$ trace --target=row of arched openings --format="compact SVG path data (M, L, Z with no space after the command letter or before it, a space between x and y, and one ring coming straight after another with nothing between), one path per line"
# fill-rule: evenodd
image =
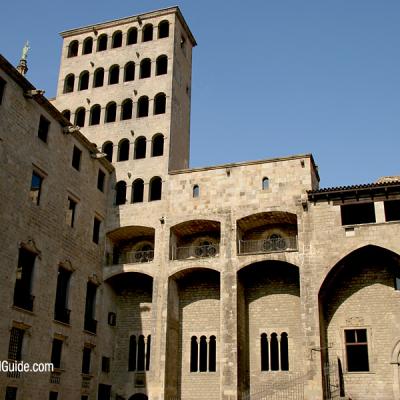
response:
M118 84L121 79L121 68L123 71L122 78L123 82L127 82L135 80L137 66L134 61L130 61L125 64L123 68L116 64L112 65L108 70L108 77L107 81L108 85ZM155 68L155 75L158 76L167 74L168 68L168 57L165 55L161 55L156 59ZM144 58L139 65L139 79L149 78L151 77L152 63L149 58ZM92 86L93 88L102 87L105 82L105 69L101 67L95 70L93 74ZM89 89L90 74L88 70L84 70L79 74L77 90L80 91ZM72 72L64 78L64 84L63 93L72 93L75 89L75 85L76 77Z
M125 45L130 45L137 44L139 39L139 30L135 27L131 27L126 33ZM152 41L154 37L154 26L151 24L146 24L141 31L141 41L144 42ZM122 47L124 41L123 39L124 33L120 30L113 32L111 39L111 48L118 48ZM107 50L108 44L108 34L102 34L97 37L96 44L96 51L99 52ZM94 49L94 41L93 37L88 37L83 40L82 47L82 55L91 54ZM158 25L158 39L169 37L169 21L163 20ZM74 40L69 43L67 57L69 58L78 56L79 52L79 40Z
M261 334L260 342L261 356L261 371L289 371L288 335L286 332L281 333L280 338L277 333L273 332L269 337L265 332Z
M206 336L201 336L199 341L196 335L191 337L190 362L190 372L216 372L216 338L213 334L208 340Z
M161 200L162 190L162 181L161 177L153 177L149 183L149 188L148 201L152 201ZM131 203L140 203L144 201L144 181L139 178L134 180L132 184L132 188ZM115 205L123 205L127 203L127 185L125 181L117 181L115 188Z
M141 96L138 100L136 106L136 118L148 117L150 109L150 100L148 96ZM134 104L132 99L128 98L121 103L120 116L120 121L132 119L134 112ZM166 93L158 93L154 98L153 115L158 115L166 113ZM116 122L117 118L117 102L111 101L106 106L104 110L104 123ZM98 104L94 104L89 111L89 126L99 125L101 122L102 107ZM86 113L87 111L85 107L78 107L75 112L74 124L80 127L84 127L86 124ZM71 114L70 110L63 110L62 114L66 119L71 120Z
M131 335L129 341L128 371L148 371L150 368L151 338L151 335L148 335L146 339L144 335Z
M135 140L134 144L133 155L133 159L143 159L146 157L147 147L147 140L144 136L140 136ZM160 133L156 133L153 137L151 141L151 157L163 156L164 146L164 136ZM129 160L130 156L130 150L131 144L128 139L122 139L118 144L117 162ZM106 159L111 162L113 162L113 156L114 144L110 141L103 143L102 149L102 153L106 154Z

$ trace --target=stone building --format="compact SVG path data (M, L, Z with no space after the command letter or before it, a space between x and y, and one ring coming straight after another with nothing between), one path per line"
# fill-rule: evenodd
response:
M310 154L200 168L189 169L191 54L196 42L177 6L166 9L62 32L63 44L57 96L52 102L61 114L42 96L26 97L26 91L35 89L2 59L0 121L2 128L0 148L5 160L1 183L6 202L1 215L5 246L0 250L5 264L2 295L1 352L6 359L15 344L15 328L23 337L18 356L27 361L48 361L58 354L59 366L52 374L1 376L1 395L9 399L163 399L167 400L306 399L399 399L400 306L400 242L400 181L395 177L365 185L320 189L318 170ZM21 257L34 269L29 295L36 295L33 310L15 303ZM43 179L43 203L32 205L27 190L33 170ZM41 117L51 123L48 143L40 138ZM82 168L72 168L74 147L81 149ZM104 173L104 192L95 187L99 169ZM67 322L54 313L57 303L69 317ZM93 227L100 225L98 243L92 243ZM77 207L77 225L71 228L71 211ZM18 202L18 213L11 211Z

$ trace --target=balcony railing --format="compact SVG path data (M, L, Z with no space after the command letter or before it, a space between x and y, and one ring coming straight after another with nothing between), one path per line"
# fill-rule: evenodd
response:
M297 241L297 236L292 236L290 237L284 237L272 238L260 240L250 240L246 241L240 240L239 243L239 254L257 254L288 251L293 250L298 250Z
M140 263L149 262L153 260L154 258L154 250L147 250L143 251L137 251L125 252L118 255L115 260L108 260L108 265L112 265L117 263L120 264L125 264Z
M56 384L60 384L61 376L61 371L52 371L50 375L50 383Z
M219 253L219 244L212 244L210 245L197 246L179 247L172 247L171 258L173 260L179 260L190 259L216 257Z
M61 322L68 324L70 323L70 314L71 310L64 308L56 308L55 311L54 319Z

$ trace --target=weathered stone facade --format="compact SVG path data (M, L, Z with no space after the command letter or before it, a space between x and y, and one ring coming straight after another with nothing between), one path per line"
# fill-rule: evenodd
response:
M54 337L63 339L59 383L50 383L50 374L28 374L12 378L0 375L0 396L5 396L5 387L17 387L17 399L42 399L57 391L59 400L86 399L222 400L251 399L399 399L400 243L400 183L396 177L373 184L341 188L319 189L319 174L311 154L193 169L188 169L191 71L191 52L196 43L179 10L175 7L65 32L57 97L51 102L63 113L65 119L41 96L28 99L22 94L32 87L3 61L1 76L6 82L0 109L2 133L0 144L3 159L1 188L5 201L1 216L4 237L2 250L3 270L1 358L7 358L11 327L18 326L25 331L21 358L31 362L51 360L51 343ZM35 296L33 312L12 307L20 245L36 254L32 292ZM72 271L68 299L71 318L67 324L53 321L59 263ZM42 203L33 205L27 192L33 167L44 172ZM76 226L72 228L65 223L69 195L78 202ZM36 135L39 117L43 114L50 123L49 141L45 143ZM82 167L77 171L70 164L74 144L82 150ZM92 227L95 214L102 222L98 244L92 243ZM107 174L104 192L97 190L96 181L99 167ZM88 304L90 281L97 290L93 313ZM89 371L82 367L83 347L89 348L91 360ZM63 127L79 124L82 133L63 134Z

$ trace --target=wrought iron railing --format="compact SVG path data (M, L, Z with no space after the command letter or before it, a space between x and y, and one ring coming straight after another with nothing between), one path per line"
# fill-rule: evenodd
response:
M124 252L119 254L114 257L114 260L108 260L107 264L109 265L118 264L125 264L140 263L153 261L154 257L154 250L145 250L143 251L136 251Z
M52 371L50 375L50 383L56 384L60 384L61 378L61 371Z
M298 250L297 240L297 236L290 236L288 237L283 237L271 238L259 240L239 240L239 254L258 254L294 250Z
M209 245L198 246L178 247L173 247L171 250L171 260L180 260L200 258L205 258L218 256L219 252L219 244L211 244Z

